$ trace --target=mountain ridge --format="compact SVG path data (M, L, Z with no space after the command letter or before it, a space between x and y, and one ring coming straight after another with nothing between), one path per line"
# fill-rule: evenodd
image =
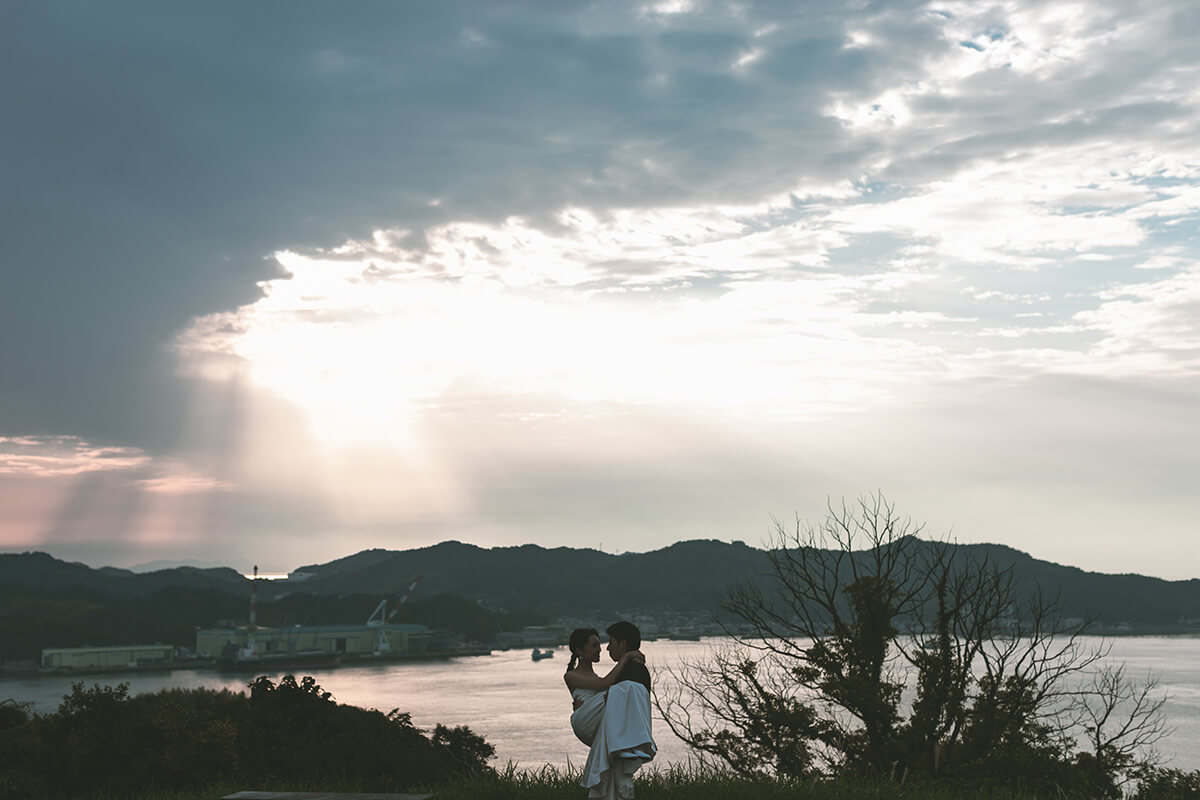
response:
M488 548L454 539L408 550L368 549L326 562L298 567L293 573L307 573L306 580L259 581L259 597L268 600L296 593L338 596L357 594L399 596L418 575L423 577L416 593L427 598L448 593L497 610L534 610L550 616L574 616L642 608L659 608L685 612L714 611L724 590L732 583L757 579L768 569L767 551L739 542L704 539L683 540L649 552L606 553L592 548L548 547L532 544ZM1145 575L1098 573L1035 558L1030 554L999 543L952 544L965 555L990 559L1002 567L1011 566L1022 589L1061 592L1064 614L1096 617L1104 623L1134 622L1159 624L1200 618L1200 578L1172 581ZM67 586L119 597L145 596L165 588L185 588L248 595L250 581L232 568L177 567L146 573L62 561L42 552L0 554L0 587L21 586L47 588ZM923 547L932 542L918 539Z

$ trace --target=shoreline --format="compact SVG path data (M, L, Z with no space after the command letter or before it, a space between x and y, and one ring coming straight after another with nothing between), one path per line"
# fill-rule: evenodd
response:
M479 648L460 651L441 651L383 656L345 657L337 664L288 668L274 667L270 664L252 665L243 665L236 669L224 668L219 659L201 659L165 664L123 667L69 668L43 668L30 661L30 666L20 666L0 665L0 681L8 676L24 678L35 677L58 678L63 677L109 675L116 676L172 673L178 671L210 671L229 674L297 674L303 672L324 672L346 668L386 665L390 664L449 660L454 658L483 656L492 654L493 649Z

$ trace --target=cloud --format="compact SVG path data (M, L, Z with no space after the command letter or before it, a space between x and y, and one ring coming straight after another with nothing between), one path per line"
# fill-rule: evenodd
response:
M58 478L74 478L97 474L114 474L127 479L130 485L139 487L147 491L173 493L205 492L232 488L229 482L198 474L183 463L155 458L143 451L130 447L98 446L74 436L58 436L52 437L24 436L20 437L0 437L0 475L19 479Z
M45 437L24 436L20 437L0 437L0 475L44 477L72 476L90 472L127 471L144 468L151 460L145 453L135 448L95 446L71 436Z
M595 510L644 484L691 497L666 458L641 472L628 452L592 466L554 456L561 432L537 440L545 456L518 477L528 494L447 454L451 417L506 454L528 425L581 424L579 447L597 449L605 425L628 424L635 452L670 418L700 419L690 431L738 451L735 432L805 446L789 425L857 423L874 417L900 429L927 392L1044 384L1082 393L1084 375L1170 395L1194 373L1200 109L1194 20L1189 3L1096 3L618 3L586 6L366 5L351 11L301 3L279 10L228 5L20 6L0 28L0 97L10 122L0 134L6 195L0 221L0 366L4 480L74 482L85 499L129 492L104 529L115 538L150 510L212 500L195 518L223 530L318 537L331 530L452 530L447 510L459 504L483 525L489 512L528 525L547 485L583 504L587 481L606 486ZM379 475L331 476L323 467L366 447ZM84 526L92 500L76 502L56 526L60 536ZM784 497L738 484L741 503L778 508ZM406 476L408 515L386 500L394 474ZM815 485L844 473L815 469L784 472ZM714 464L720 457L679 446L672 456ZM999 418L983 398L969 424ZM1022 422L1009 419L995 437L1015 441ZM667 515L646 490L645 519ZM183 521L141 526L165 537ZM781 427L748 433L746 419ZM503 497L526 509L505 517ZM550 531L564 508L536 523Z
M100 446L74 436L28 437L0 437L0 544L0 548L68 550L77 558L87 554L109 564L116 554L145 553L154 548L190 547L209 538L214 498L235 492L232 482L217 479L178 459L158 458L136 448Z
M1193 374L1200 370L1200 268L1193 266L1160 281L1111 288L1101 294L1102 303L1096 309L1077 313L1075 320L1104 335L1095 350L1110 364L1116 362L1134 369L1160 373Z

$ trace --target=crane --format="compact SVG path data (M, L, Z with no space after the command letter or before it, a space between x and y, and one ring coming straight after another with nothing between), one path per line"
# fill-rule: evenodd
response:
M422 576L418 575L412 582L404 593L398 600L388 615L384 616L387 603L387 598L382 599L368 619L366 626L378 628L375 653L391 653L390 643L386 634L386 627L392 620L401 607L407 602Z

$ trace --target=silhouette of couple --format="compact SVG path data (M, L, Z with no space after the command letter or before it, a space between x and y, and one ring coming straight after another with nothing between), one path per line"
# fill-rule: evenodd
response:
M572 728L577 737L590 748L581 783L588 791L588 797L609 800L628 800L633 797L633 775L641 765L653 759L657 750L651 734L650 696L650 676L640 650L641 636L637 626L622 620L608 627L608 652L615 665L605 676L599 676L592 666L600 660L600 639L596 629L577 629L570 635L569 644L572 656L564 678L573 700Z

